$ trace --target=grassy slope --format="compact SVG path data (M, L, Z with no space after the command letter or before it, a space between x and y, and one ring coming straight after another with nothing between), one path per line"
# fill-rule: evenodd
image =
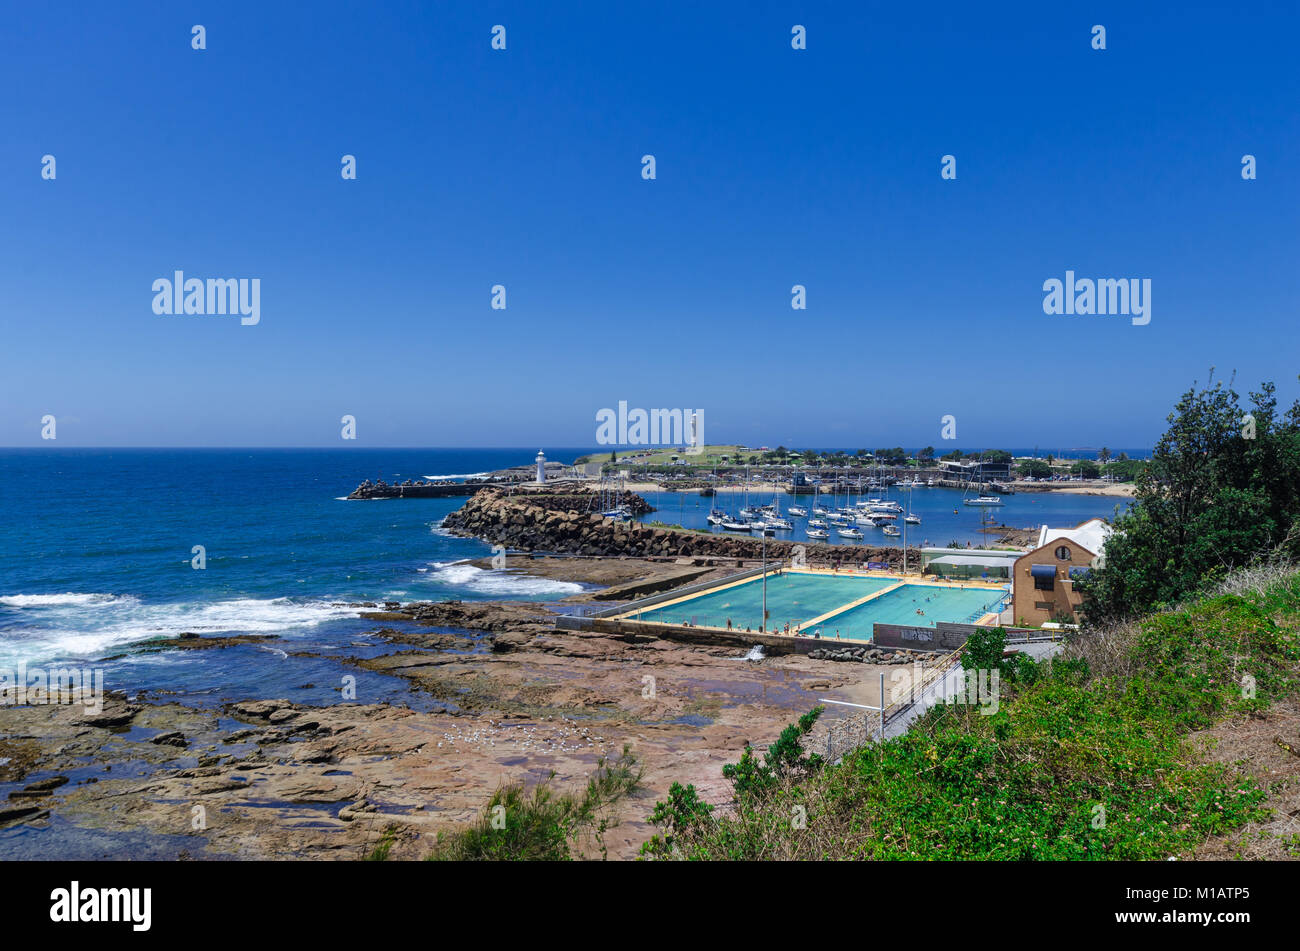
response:
M905 736L853 752L843 763L761 799L740 799L727 816L699 824L677 841L683 854L696 858L1155 859L1192 855L1200 844L1265 819L1266 792L1231 762L1212 761L1188 740L1194 730L1244 728L1273 702L1294 699L1300 670L1300 575L1293 573L1205 599L1072 646L1064 658L1013 684L1004 678L1000 711L989 717L967 707L936 707ZM1295 839L1282 844L1281 854L1300 855ZM1254 678L1255 697L1242 687L1247 674Z

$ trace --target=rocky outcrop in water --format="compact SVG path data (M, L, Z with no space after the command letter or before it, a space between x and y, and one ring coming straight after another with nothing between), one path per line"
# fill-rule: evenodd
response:
M664 557L722 557L755 560L763 556L761 539L618 521L587 509L590 493L534 495L489 488L478 493L443 522L443 527L457 534L476 537L514 549L594 556ZM902 549L803 543L807 561L811 566L860 565L869 560L901 567ZM797 543L768 538L765 549L769 560L790 559Z

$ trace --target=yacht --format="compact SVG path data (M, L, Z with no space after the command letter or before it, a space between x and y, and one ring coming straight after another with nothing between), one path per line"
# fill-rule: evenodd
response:
M774 516L763 520L766 526L776 530L785 531L789 531L793 530L793 524L788 520L778 516Z
M830 515L830 510L823 505L819 504L815 504L812 511L814 515L820 517Z
M819 528L824 529L827 527L827 523L824 519L818 518L814 518L809 520L808 524L809 528Z
M804 507L795 505L788 506L788 514L797 517L805 517L808 515L808 511Z
M864 536L860 530L851 526L838 528L837 533L840 537L852 539L862 539Z
M724 530L749 533L751 529L751 525L747 520L726 518L721 522L721 526Z
M904 521L908 524L916 525L921 524L921 516L913 514L909 514L905 516Z
M709 525L722 525L726 518L726 513L718 509L712 509L706 518Z
M999 497L993 496L984 496L982 495L975 498L963 500L965 505L980 506L1002 505L1003 503Z
M827 530L822 528L809 528L806 533L809 538L824 539L829 537L829 534Z
M883 530L884 534L888 536L896 536L900 535L900 530L894 525L886 525Z

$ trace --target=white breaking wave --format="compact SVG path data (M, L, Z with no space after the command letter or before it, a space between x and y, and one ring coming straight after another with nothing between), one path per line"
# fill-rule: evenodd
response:
M460 478L480 478L489 476L491 472L478 472L474 473L451 474L435 475L426 475L422 477L428 480L455 479Z
M21 598L20 607L40 607L17 636L7 635L0 643L0 665L22 661L33 663L57 656L100 657L132 642L159 637L174 637L185 632L200 634L242 633L269 634L308 628L330 620L356 616L359 610L322 601L298 602L286 598L264 599L245 598L203 603L192 602L147 604L132 596L66 594L55 596L8 596L2 599L7 605Z
M59 594L33 595L20 594L0 597L0 605L18 608L73 606L107 604L123 601L137 602L135 598L128 596L119 597L111 594L95 593L69 593Z
M580 583L533 577L497 570L488 570L479 568L466 562L436 563L431 563L432 570L426 578L444 584L464 587L478 593L494 596L575 594L586 590Z

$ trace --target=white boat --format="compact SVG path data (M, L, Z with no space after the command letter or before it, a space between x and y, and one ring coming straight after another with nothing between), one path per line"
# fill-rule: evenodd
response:
M894 525L886 525L883 530L884 534L888 536L896 536L900 535L900 530Z
M722 525L726 518L726 513L718 509L713 509L706 518L709 525Z
M815 516L823 517L831 514L829 509L827 509L824 505L816 504L812 511Z
M743 532L747 533L751 531L751 524L746 520L739 520L727 518L721 522L721 527L725 530L730 531Z
M827 530L819 528L809 528L806 535L810 538L824 539L829 537L829 534Z
M739 510L738 514L743 519L749 519L754 517L758 514L756 510L748 507L744 507Z
M764 521L765 525L775 530L786 531L790 531L794 528L793 524L786 519L778 517L772 517Z
M853 539L862 539L864 536L860 530L851 526L842 527L837 530L837 534L841 537Z
M921 524L922 521L920 515L908 514L903 520L908 524Z
M927 478L926 483L925 482L926 487L934 487L934 482L933 478Z
M993 496L978 496L978 497L964 500L964 505L981 506L1003 505L1003 503L999 497Z
M819 528L824 529L827 527L827 523L824 519L818 518L814 518L809 520L808 524L809 528Z
M801 506L793 505L788 508L788 514L797 517L807 517L808 511Z

